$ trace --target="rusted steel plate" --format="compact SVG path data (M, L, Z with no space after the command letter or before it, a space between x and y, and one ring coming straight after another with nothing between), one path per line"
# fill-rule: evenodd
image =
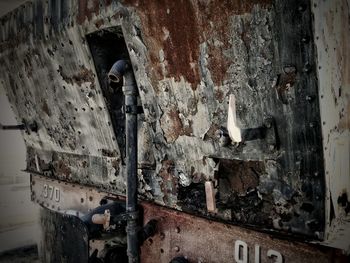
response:
M249 230L236 226L228 225L212 221L184 213L157 206L147 203L143 203L144 213L144 222L154 218L158 219L158 225L157 234L145 241L142 247L141 257L143 263L152 262L170 262L171 259L178 256L184 256L191 262L285 262L306 262L311 263L331 262L332 255L329 249L301 243L274 238L270 235Z
M274 238L270 235L246 229L209 220L166 208L147 202L140 202L144 212L143 222L147 223L150 219L158 219L157 231L156 235L146 240L141 249L142 262L168 262L177 255L187 257L190 262L294 262L330 262L332 254L330 249L315 246L293 241L288 241ZM33 201L48 209L59 212L72 214L79 217L91 209L98 207L101 198L124 199L122 197L90 188L47 178L33 174L31 188ZM275 255L274 261L267 255ZM261 261L253 261L257 258ZM282 257L282 261L277 260ZM239 251L239 255L235 252Z
M102 199L108 197L116 198L116 196L108 193L99 191L89 187L84 187L80 185L55 180L36 175L31 175L31 198L33 202L37 203L43 207L55 211L63 213L72 213L78 216L80 216L86 213L91 209L98 207Z
M132 0L118 1L80 0L35 0L1 19L0 34L0 84L5 87L18 119L38 122L38 133L23 134L28 149L32 149L27 165L36 157L38 163L55 169L51 177L74 180L79 183L112 188L117 193L124 191L123 132L122 118L117 117L114 97L121 97L111 92L105 76L116 58L128 53L133 65L142 103L147 136L140 136L140 145L144 145L152 165L140 172L144 178L141 190L149 200L180 210L207 215L204 183L209 180L218 185L217 216L230 222L301 235L322 240L324 229L324 191L323 162L313 45L312 36L310 1L289 0L209 1ZM279 145L267 145L267 138L249 141L240 145L220 145L215 135L217 130L227 123L228 98L231 94L235 97L238 122L243 129L261 127L266 116L273 116L276 122ZM236 185L228 187L227 181Z

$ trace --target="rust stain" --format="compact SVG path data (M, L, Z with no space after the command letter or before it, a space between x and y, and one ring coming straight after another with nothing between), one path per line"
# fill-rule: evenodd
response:
M214 94L216 99L221 103L223 102L224 98L224 92L222 90L218 89L216 89Z
M174 162L171 160L166 160L162 161L162 167L159 172L159 176L163 178L160 185L162 192L164 195L163 200L165 204L172 206L173 202L172 201L176 198L177 194L178 184L178 179L175 177L174 172Z
M71 170L69 166L62 160L59 160L57 164L56 169L55 169L58 175L64 175L65 177L69 177L71 174Z
M143 33L146 37L145 40L149 49L149 56L153 73L155 79L160 80L166 77L173 77L178 81L182 75L185 80L191 84L191 88L195 90L200 81L199 65L199 44L209 40L209 68L212 74L212 77L216 85L221 85L226 75L227 70L231 62L224 56L223 50L230 46L229 20L231 15L238 15L251 12L252 8L256 5L264 7L271 5L272 0L262 0L244 1L240 0L228 1L194 1L182 0L178 1L166 0L162 1L130 0L124 0L125 4L135 7L142 21ZM164 53L164 58L167 63L166 73L163 72L160 63L159 52L161 49ZM223 46L218 47L213 44L215 39L223 43Z
M64 81L65 81L68 83L73 84L75 83L80 86L84 83L89 82L93 84L95 79L94 78L94 74L91 69L87 69L86 67L82 66L80 66L80 70L78 72L74 72L73 70L73 74L70 74L64 70L62 66L59 66L59 70L58 70Z
M97 15L100 13L102 7L107 7L111 4L111 0L102 1L96 0L79 0L78 5L78 11L77 20L78 24L83 24L86 19L89 21L91 20L94 14Z
M116 159L112 160L112 166L115 170L119 170L119 163L120 161Z
M229 184L232 190L240 195L245 195L248 190L256 188L259 184L259 175L264 172L264 166L262 162L250 161L246 162L234 160L226 160L222 159L224 160L220 160L219 177L224 181Z
M170 262L174 257L185 256L189 262L236 262L235 257L235 242L238 240L243 241L247 245L248 255L247 262L254 261L255 256L254 249L256 245L260 245L259 262L265 263L271 262L271 258L267 256L267 251L271 249L275 250L281 253L283 257L283 262L332 262L333 252L332 248L319 247L298 242L274 238L268 234L253 231L236 226L221 223L165 208L144 202L143 201L142 206L144 210L144 218L143 222L147 223L151 219L157 219L157 230L154 236L145 241L141 247L141 254L142 262Z
M182 75L187 82L191 83L193 89L195 89L200 80L198 68L199 46L199 32L197 26L196 11L190 1L185 0L175 1L170 0L160 1L136 0L126 0L125 3L136 7L138 13L141 18L143 26L143 33L146 37L147 45L149 49L149 57L152 64L154 77L159 80L165 77L174 77L178 82ZM167 74L163 75L160 64L159 51L164 50L164 57L168 65L166 69ZM194 69L190 68L192 64Z
M160 120L160 123L166 139L168 143L171 143L175 141L179 136L186 135L190 136L191 135L193 131L192 126L191 127L192 122L189 122L189 125L184 126L179 116L180 112L176 109L172 108L173 109L169 109L166 113L164 113Z
M102 156L111 157L117 157L118 155L116 150L110 151L112 150L105 149L101 149L102 153Z
M95 23L94 23L96 27L96 28L100 28L104 23L104 20L102 19L97 20Z

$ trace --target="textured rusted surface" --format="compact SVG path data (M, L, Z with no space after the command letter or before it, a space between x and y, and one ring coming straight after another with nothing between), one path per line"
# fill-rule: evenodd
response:
M281 254L284 262L337 262L334 256L334 250L323 247L303 244L296 241L289 241L277 238L265 233L261 233L235 226L228 225L169 209L146 202L141 202L143 213L143 220L145 224L154 218L158 221L155 235L145 241L141 248L141 262L168 262L176 256L184 256L191 262L235 262L235 246L242 241L247 245L248 257L247 262L271 262L271 259L267 256L268 250L274 250ZM31 197L33 201L45 208L42 212L42 218L45 229L45 241L50 242L55 239L55 235L61 236L69 233L56 226L67 225L70 219L70 225L77 225L81 227L77 219L98 206L101 200L107 198L120 201L121 197L110 193L57 180L52 180L46 177L32 175ZM57 250L50 253L45 252L44 256L66 257L72 251L61 251L63 246L59 246ZM100 246L96 247L96 240L89 240L89 246L98 249L100 255L104 245L103 241L99 242ZM63 217L68 214L65 222L53 219ZM84 229L79 235L85 235ZM255 251L259 251L258 257L255 255ZM53 213L48 209L61 214ZM255 261L256 256L260 261Z
M158 219L157 231L156 235L146 240L142 247L141 254L142 262L170 262L171 259L177 256L184 256L191 262L235 262L235 243L240 240L247 244L248 248L248 260L242 262L273 262L267 255L268 250L276 250L281 254L285 263L292 262L332 262L332 255L331 250L295 242L274 238L267 234L263 234L233 226L228 226L224 224L192 216L181 212L177 212L164 208L148 204L143 204L144 212L144 221L147 222L151 219ZM260 261L255 261L255 252L256 246L260 246L260 253L259 257Z
M19 121L37 121L39 128L38 133L23 134L28 148L28 170L54 178L94 186L117 193L125 193L125 170L123 114L120 109L123 102L119 87L110 87L105 75L115 59L130 55L140 93L140 102L145 110L140 120L139 141L143 147L140 162L140 193L149 200L173 208L207 216L204 182L213 181L218 190L217 216L229 223L247 224L284 233L294 233L318 239L323 237L324 225L324 191L323 162L314 56L313 41L303 41L304 34L312 39L310 3L297 1L117 1L49 1L37 0L2 18L0 41L0 83L5 87ZM276 145L268 145L264 139L245 142L239 145L220 146L215 132L227 123L228 98L232 94L236 97L238 126L243 129L260 127L269 115L276 121ZM221 168L225 160L236 160L245 163L238 174L225 173ZM233 185L226 189L220 184L226 176ZM250 162L261 163L261 169L251 170Z
M53 180L49 178L37 175L31 175L31 200L44 208L46 208L56 212L72 214L76 216L80 217L87 213L91 210L99 206L102 199L111 197L116 198L116 196L106 192L99 191L95 188L89 187L83 187L77 184L63 182L58 180Z
M208 42L209 67L216 85L221 85L226 78L226 74L232 60L231 56L226 56L223 53L225 49L229 49L229 39L230 37L228 27L231 16L240 14L251 13L253 8L256 6L266 7L271 5L271 1L267 0L245 1L220 1L216 2L204 1L189 1L183 0L174 2L170 0L162 1L132 0L125 0L124 2L129 6L136 8L137 12L141 19L142 32L145 38L149 53L150 60L153 66L151 71L157 79L169 78L173 77L177 82L182 77L191 84L192 89L196 89L201 80L200 63L200 44L204 42Z

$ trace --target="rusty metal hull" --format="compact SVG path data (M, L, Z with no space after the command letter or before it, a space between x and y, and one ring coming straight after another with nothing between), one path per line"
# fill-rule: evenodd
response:
M90 186L101 191L121 195L125 194L125 154L123 116L120 110L122 98L120 94L113 91L106 80L106 71L116 59L129 56L134 68L144 114L139 124L139 193L141 197L157 204L181 211L275 232L286 236L295 235L345 249L349 249L349 158L348 99L349 95L348 66L349 1L290 1L277 0L225 1L169 1L126 0L122 1L72 0L53 1L35 0L1 18L0 35L0 85L5 88L19 123L38 123L38 132L22 132L27 148L27 171L54 179ZM237 124L244 130L261 130L267 117L272 118L275 126L268 132L239 144L221 144L216 132L227 125L229 97L235 97ZM209 199L205 190L206 184L211 186ZM323 20L323 14L328 12L327 19Z
M284 233L299 235L314 239L322 239L324 231L324 175L319 110L312 34L310 2L288 1L182 1L178 5L173 1L49 1L35 0L2 18L0 51L1 83L6 89L19 121L38 122L38 132L23 133L28 150L27 170L72 182L94 186L119 194L125 194L125 153L123 116L120 112L123 100L112 100L122 96L112 91L106 79L106 70L115 59L128 55L132 62L144 112L139 132L140 148L143 152L139 159L140 193L149 200L168 207L223 219L228 222L251 225ZM235 96L237 121L241 129L262 132L239 144L221 145L215 134L220 127L227 126L228 101L230 96ZM215 186L211 194L216 198L216 213L207 210L204 184L211 180ZM275 121L269 132L262 128L267 117Z
M191 262L264 262L299 262L332 262L337 259L332 249L325 247L304 244L300 242L277 238L272 235L218 222L195 216L143 201L141 205L143 212L142 222L146 223L153 218L158 221L155 235L147 239L141 247L141 262L170 262L174 257L183 256ZM42 206L45 210L50 209L63 215L68 214L75 217L71 225L78 224L79 218L98 205L99 201L104 198L110 198L116 200L123 199L119 196L74 184L50 179L32 174L32 200ZM60 216L52 212L43 212L42 220L44 220L45 227L50 229L45 235L47 240L53 239L57 230L61 236ZM98 242L97 248L102 251L104 244L96 240L90 240L89 245L95 249ZM62 256L57 251L51 255L60 258L66 256L67 252L62 250ZM87 238L87 234L83 231L81 235ZM60 192L55 194L55 189ZM57 223L53 218L58 218ZM64 224L69 224L66 219ZM48 258L50 253L45 253Z
M147 203L142 204L145 212L144 219L145 223L150 219L154 218L158 219L159 224L157 230L157 234L153 237L148 239L142 247L141 257L143 262L169 262L173 257L182 256L188 258L189 262L264 262L293 262L307 263L316 262L331 262L335 260L332 249L323 247L308 245L295 241L282 240L272 236L254 231L201 218L181 212L179 212ZM242 255L244 249L247 249L247 256ZM237 256L237 251L241 252Z

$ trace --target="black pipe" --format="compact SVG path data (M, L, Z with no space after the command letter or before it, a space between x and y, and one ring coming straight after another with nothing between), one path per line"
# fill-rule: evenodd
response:
M132 68L129 62L125 60L118 60L112 67L108 75L109 79L114 82L119 82L123 76L124 81L123 86L123 92L125 96L126 129L126 157L127 179L126 212L132 215L137 215L137 185L138 181L137 174L137 102L138 90ZM137 216L130 216L127 222L126 233L127 231L127 244L129 263L139 262L139 249L138 232L139 228L137 220Z
M26 128L27 127L23 124L15 125L2 125L0 122L0 129L3 130L25 130Z

